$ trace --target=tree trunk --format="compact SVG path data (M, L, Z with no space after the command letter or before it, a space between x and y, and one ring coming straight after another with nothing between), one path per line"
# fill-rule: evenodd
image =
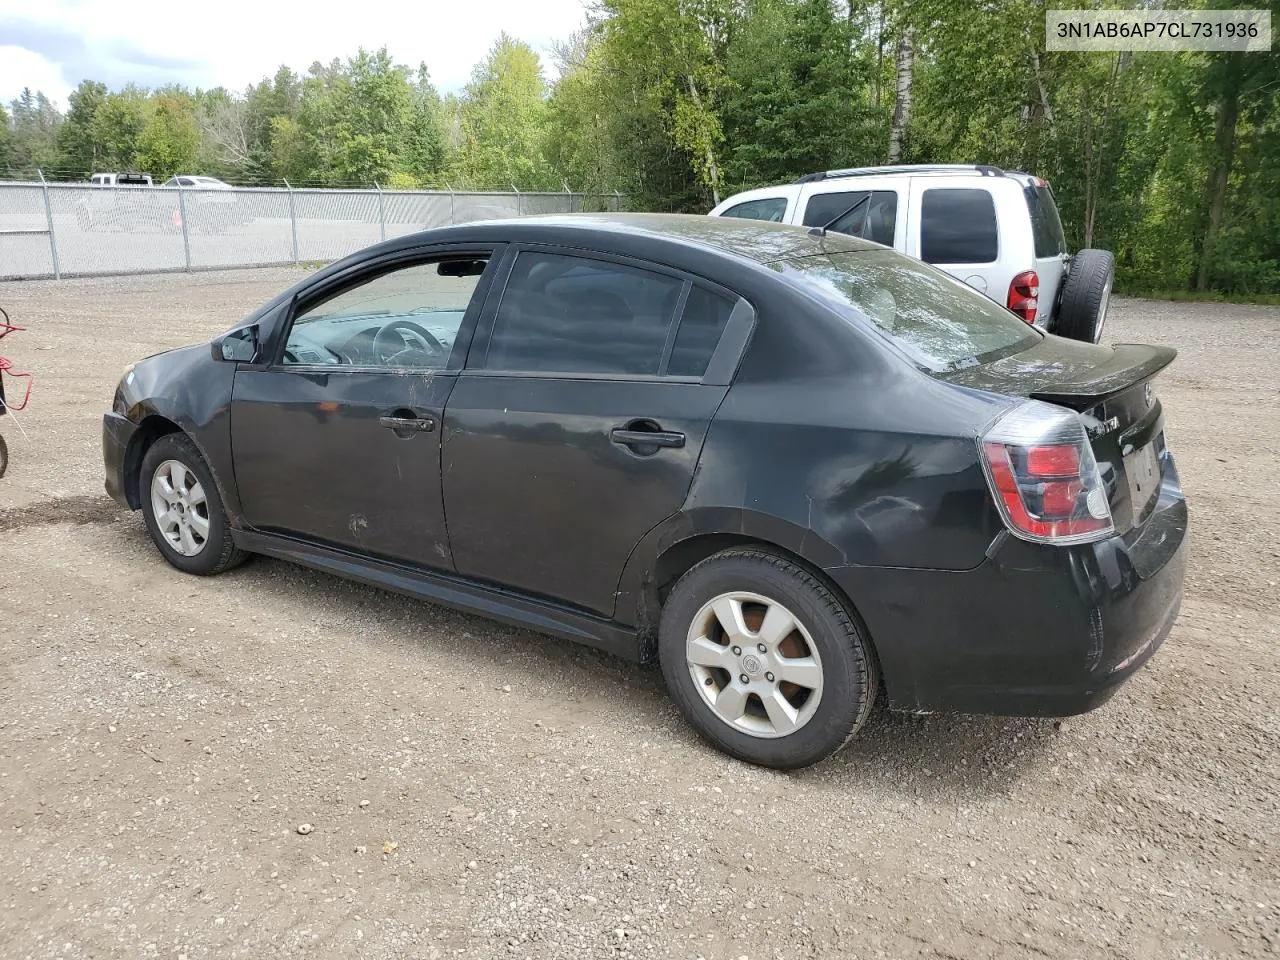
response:
M721 202L718 190L719 180L718 168L712 146L709 141L705 148L705 155L713 197L714 206ZM698 109L702 112L702 104L692 76L688 75L687 82L691 98Z
M1230 175L1233 166L1240 91L1243 84L1244 74L1242 52L1229 53L1222 95L1217 106L1214 139L1214 165L1210 173L1208 196L1208 221L1202 244L1195 288L1200 293L1207 289L1214 248L1224 213Z
M889 163L897 163L901 157L910 115L914 57L914 28L906 25L898 43L896 57L896 82L895 105L888 156Z
M1056 141L1057 135L1055 120L1041 69L1041 63L1038 51L1032 49L1032 62L1033 70L1038 89L1042 110L1048 125L1051 137Z

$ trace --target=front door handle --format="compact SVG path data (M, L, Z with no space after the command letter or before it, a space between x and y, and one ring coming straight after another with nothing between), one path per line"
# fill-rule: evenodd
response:
M422 417L389 415L379 417L379 425L391 429L398 435L404 435L417 432L429 432L434 430L436 424L434 419L430 417Z
M675 448L683 448L687 437L683 433L663 431L633 430L618 428L613 428L610 433L611 442L628 446L645 446Z

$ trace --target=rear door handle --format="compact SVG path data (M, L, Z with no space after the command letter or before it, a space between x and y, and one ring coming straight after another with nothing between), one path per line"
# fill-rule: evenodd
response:
M428 417L379 416L379 424L398 433L405 432L429 432L435 429L435 419Z
M687 435L677 432L634 430L619 428L613 428L610 433L611 441L618 444L630 446L651 446L673 448L680 448L684 446Z

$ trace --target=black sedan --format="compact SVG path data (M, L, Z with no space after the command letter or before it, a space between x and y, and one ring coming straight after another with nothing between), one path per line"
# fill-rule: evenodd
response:
M738 220L656 215L580 215L455 226L387 241L327 267L276 298L211 343L166 352L130 366L103 421L107 490L142 513L151 536L171 565L189 574L219 574L250 554L266 554L602 648L640 662L657 658L674 701L702 735L736 757L776 767L803 767L834 752L861 728L882 693L890 709L1063 716L1095 708L1152 655L1174 624L1182 591L1187 513L1151 380L1175 358L1169 348L1089 345L1044 334L939 270L875 244L823 231Z

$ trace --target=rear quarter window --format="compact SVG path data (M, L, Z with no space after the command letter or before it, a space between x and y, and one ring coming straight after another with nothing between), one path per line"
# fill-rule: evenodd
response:
M1066 244L1063 228L1053 195L1047 186L1035 186L1029 185L1023 190L1031 218L1036 258L1054 257L1066 252Z
M762 198L741 203L727 209L720 215L724 217L773 222L783 222L787 206L787 198Z
M921 259L930 264L970 264L995 262L998 255L998 233L995 206L991 195L987 190L968 188L932 188L924 191L921 208Z

